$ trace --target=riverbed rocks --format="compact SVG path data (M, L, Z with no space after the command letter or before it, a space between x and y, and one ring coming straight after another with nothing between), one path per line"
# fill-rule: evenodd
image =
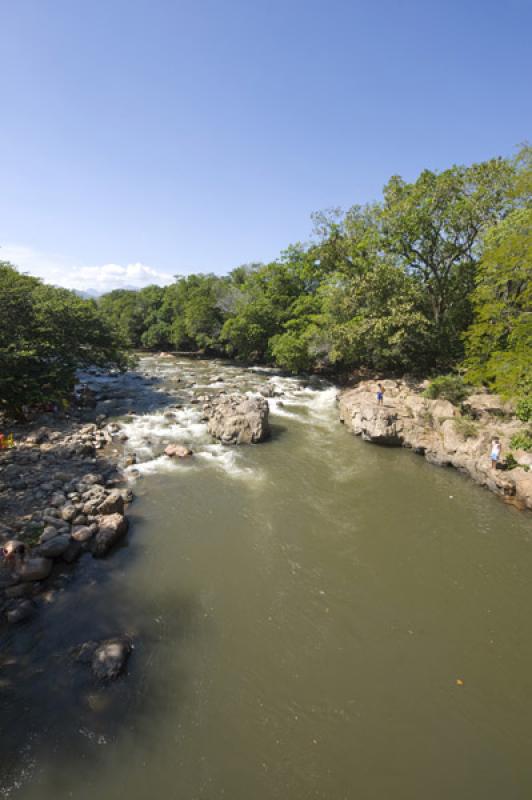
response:
M203 405L203 414L206 419L209 433L224 444L253 444L263 441L270 436L269 417L269 408L267 400L260 395L249 395L234 393L227 395L222 395Z
M124 486L124 478L117 468L119 455L110 450L101 456L95 454L122 432L118 423L80 421L80 415L74 410L71 415L48 413L41 415L36 423L12 424L15 447L0 451L0 502L2 506L2 519L0 523L0 548L15 539L24 551L7 561L0 560L0 611L2 620L12 623L24 615L29 606L15 605L14 600L36 598L35 609L45 606L39 599L61 575L66 567L85 553L91 554L94 539L94 556L98 557L108 552L127 530L125 507L133 498L132 490ZM103 532L95 542L100 528Z
M424 385L395 380L381 380L384 390L383 404L377 402L377 381L363 381L354 388L343 391L339 397L339 412L341 420L351 432L369 442L383 445L408 447L425 456L430 463L440 466L452 466L467 474L476 481L519 507L532 509L532 473L523 466L510 470L492 469L489 454L490 443L495 435L501 439L504 456L510 449L509 440L522 426L511 414L511 407L498 398L485 394L472 395L459 407L443 399L431 400L422 396ZM527 455L517 452L518 460Z

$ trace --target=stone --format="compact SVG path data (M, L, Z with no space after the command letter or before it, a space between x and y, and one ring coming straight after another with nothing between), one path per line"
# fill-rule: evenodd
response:
M39 544L43 544L55 537L59 535L59 529L52 525L49 525L45 527L43 532L39 538Z
M68 522L72 520L77 516L78 510L76 506L72 505L66 505L61 509L61 513L62 519Z
M91 542L91 551L94 557L102 557L127 533L128 527L128 519L120 514L116 513L111 515L97 516L98 530Z
M34 613L35 607L31 601L27 599L23 599L18 601L6 611L6 617L9 624L14 624L19 623L29 618Z
M26 583L20 583L9 587L5 589L5 593L6 597L12 599L24 597L33 594L37 585L38 584L28 582Z
M70 536L67 534L59 534L59 535L48 540L40 545L38 549L39 555L43 556L46 558L57 558L63 555L63 554L67 549L70 543Z
M185 458L189 456L193 455L193 451L186 447L181 445L174 444L170 444L165 448L164 453L166 456L170 457Z
M52 569L53 561L49 558L38 556L27 557L17 568L17 574L21 581L36 581L43 580L48 577Z
M123 514L124 506L124 500L120 492L114 490L97 506L97 515L104 515Z
M81 555L82 551L82 544L79 542L72 539L71 540L67 548L62 555L62 559L67 563L72 563Z
M81 543L85 542L92 538L95 532L91 526L81 525L83 526L73 526L71 530L71 538L75 541Z
M204 407L204 413L208 421L208 430L211 435L225 444L249 444L261 442L270 436L269 419L269 408L267 400L260 395L251 395L235 394L220 396Z
M117 637L101 642L96 648L93 654L91 662L91 667L94 674L98 679L108 681L116 679L124 669L132 649L131 642L125 638Z

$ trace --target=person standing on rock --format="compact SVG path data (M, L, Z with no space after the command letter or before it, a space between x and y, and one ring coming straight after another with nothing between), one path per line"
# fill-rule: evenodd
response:
M491 469L497 469L497 464L500 458L501 452L501 443L499 438L495 437L492 441L491 446L491 451L490 455L491 463Z
M381 383L378 383L377 395L377 399L378 405L383 405L384 389Z

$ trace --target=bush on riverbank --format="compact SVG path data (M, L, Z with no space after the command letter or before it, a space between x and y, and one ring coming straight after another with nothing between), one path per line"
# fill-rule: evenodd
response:
M43 284L39 279L21 274L8 263L0 261L0 411L10 416L21 417L24 406L59 404L69 399L74 386L76 369L90 365L125 367L127 363L123 342L110 321L104 317L94 301L82 299L72 292Z

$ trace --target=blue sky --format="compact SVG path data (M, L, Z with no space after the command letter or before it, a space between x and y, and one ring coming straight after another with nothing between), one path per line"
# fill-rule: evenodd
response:
M515 146L530 137L532 110L530 99L532 7L530 0L361 1L357 0L190 0L0 0L0 258L13 260L25 270L67 287L104 289L172 280L171 275L200 271L223 273L243 262L272 259L290 242L309 239L312 210L376 200L391 173L412 179L425 167L438 169L514 152Z

